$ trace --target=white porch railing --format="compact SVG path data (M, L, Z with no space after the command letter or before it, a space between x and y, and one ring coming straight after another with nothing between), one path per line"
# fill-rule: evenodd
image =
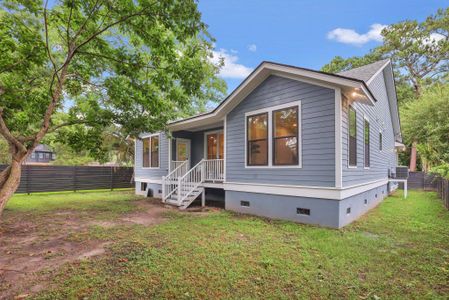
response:
M224 179L224 159L212 159L210 160L204 160L203 166L204 170L204 180L207 181L223 181Z
M187 160L185 161L172 161L172 163L175 162L176 167L166 176L162 177L162 198L164 202L168 198L177 190L178 186L178 179L185 175L187 173L188 169L188 162Z

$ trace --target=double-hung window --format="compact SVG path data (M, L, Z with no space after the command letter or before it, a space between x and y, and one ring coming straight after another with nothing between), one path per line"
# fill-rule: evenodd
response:
M273 165L298 165L298 106L297 106L287 108L273 111Z
M369 168L370 166L370 126L369 121L365 119L364 122L364 166L365 168Z
M299 139L300 131L300 101L290 104L277 106L253 112L246 113L246 166L288 167L293 166L300 167L300 143Z
M143 155L142 159L144 168L159 168L159 135L155 135L153 136L147 137L142 139L143 147Z
M262 113L257 115L247 116L247 165L252 166L263 166L268 165L268 113Z
M349 107L348 116L348 125L349 142L348 140L349 145L348 150L349 162L349 166L352 167L356 167L357 165L357 118L355 109L351 106Z

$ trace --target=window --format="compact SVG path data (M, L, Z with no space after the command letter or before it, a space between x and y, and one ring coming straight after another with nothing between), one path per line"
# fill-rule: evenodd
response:
M141 187L140 188L142 192L146 191L147 187L147 183L145 182L141 182Z
M150 154L150 138L144 138L143 141L143 167L150 167L150 160L149 162Z
M301 101L295 101L288 103L246 113L246 144L245 148L246 158L246 167L290 168L296 168L301 167L301 142L300 138L301 132Z
M346 211L346 215L347 213L349 215L351 212L351 207L348 207Z
M370 126L369 121L365 119L364 124L364 166L368 168L369 166L370 168Z
M151 138L151 163L150 167L157 168L159 167L159 136L154 136L152 137Z
M349 166L353 167L357 166L357 122L356 113L355 109L351 106L349 108L348 117L349 139Z
M273 165L298 165L298 106L273 111L273 161Z
M34 159L36 156L37 155L33 152L31 155L31 159L32 157Z
M44 154L43 153L39 153L39 158L42 159L44 158Z
M310 216L310 209L304 208L297 208L297 214Z
M383 147L383 139L382 132L380 132L379 135L379 151L382 151Z
M264 166L268 165L268 113L264 113L256 115L247 116L247 166Z
M155 136L147 137L148 138L143 138L142 143L143 141L143 158L142 156L143 162L143 167L146 168L158 168L159 166L159 137L160 136L156 135Z

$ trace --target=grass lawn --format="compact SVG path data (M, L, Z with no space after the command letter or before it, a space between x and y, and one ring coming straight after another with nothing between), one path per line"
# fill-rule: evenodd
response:
M149 207L141 203L149 202L124 191L23 196L15 196L8 205L1 226L5 226L7 233L14 229L16 223L25 220L37 225L34 232L48 238L48 226L62 215L61 225L65 220L79 224L64 230L65 235L55 229L62 237L60 241L77 245L100 243L105 247L104 253L85 259L69 260L55 268L43 269L32 276L20 280L49 283L44 288L32 290L28 287L15 291L41 299L77 298L82 299L180 298L184 299L225 298L229 299L268 298L287 298L416 299L449 299L449 213L433 193L411 191L406 201L399 195L389 197L376 208L356 222L340 230L322 228L282 221L275 221L218 210L196 213L164 208L154 202ZM157 209L159 221L152 224L133 222L131 216L150 214ZM53 263L67 256L63 253L46 259Z

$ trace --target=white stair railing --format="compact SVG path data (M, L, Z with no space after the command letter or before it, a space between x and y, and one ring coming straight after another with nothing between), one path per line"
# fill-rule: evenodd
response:
M204 175L203 167L204 159L192 168L183 176L178 180L178 205L182 205L183 201L187 199L199 186L204 180L203 173Z
M173 194L174 194L178 187L178 179L185 175L187 173L188 169L188 162L187 160L180 163L177 162L177 167L172 170L167 176L162 177L162 196L164 203L166 199L167 199Z
M170 163L170 172L171 172L177 168L181 165L182 165L187 161L185 160L181 161L173 160Z

